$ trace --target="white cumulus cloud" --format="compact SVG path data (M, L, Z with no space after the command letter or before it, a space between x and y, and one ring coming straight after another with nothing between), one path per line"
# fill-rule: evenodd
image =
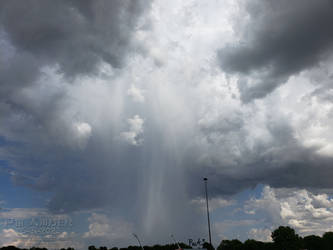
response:
M270 220L272 224L276 226L283 225L288 225L296 229L301 234L321 234L325 232L333 230L332 221L333 223L333 199L325 194L315 194L304 189L296 189L292 190L284 189L276 189L266 186L263 191L261 197L257 199L250 199L244 209L253 214L259 214Z
M143 103L145 100L144 94L143 90L142 90L134 85L130 85L132 86L128 89L127 93L133 100L134 101L139 103Z
M142 119L139 115L135 115L133 118L129 118L127 121L129 126L129 130L125 132L121 133L121 135L125 141L132 145L137 146L141 145L143 142L142 133L143 135L144 129L144 119Z

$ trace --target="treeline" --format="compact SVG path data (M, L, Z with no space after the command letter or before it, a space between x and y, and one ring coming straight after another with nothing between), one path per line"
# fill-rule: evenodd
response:
M158 245L150 246L143 246L144 250L174 250L179 248L178 245L174 244L160 245L156 244ZM129 246L126 248L119 248L115 247L111 248L103 247L96 248L95 246L90 246L89 245L88 250L141 250L141 247L137 246ZM191 247L183 243L179 243L179 245L182 249L187 248L191 248Z
M249 239L244 242L242 242L236 239L230 240L223 240L220 244L215 250L303 250L333 250L333 232L328 232L324 233L322 237L313 235L302 237L295 233L295 230L289 227L280 226L279 228L273 231L271 235L273 242L263 242ZM165 245L143 246L144 250L174 250L179 248L177 244L169 244ZM109 248L102 246L97 248L94 246L89 246L87 250L141 250L141 247L137 246L129 246L126 248L119 248L115 247ZM38 248L34 247L29 249L21 249L14 246L1 247L0 250L48 250L45 248ZM207 243L205 243L203 247L209 250L214 250L212 246ZM178 243L182 249L191 247L183 243ZM74 248L69 248L65 249L63 248L59 250L74 250Z
M249 239L243 243L237 239L231 240L223 240L217 248L217 250L299 250L303 249L310 250L333 250L333 232L328 232L324 233L322 237L314 235L304 236L306 237L301 237L295 233L294 229L287 227L280 227L271 233L273 242L263 242Z
M143 246L144 250L174 250L179 248L177 244L169 244L165 245L161 245L147 246ZM105 246L101 246L97 248L94 246L90 246L89 245L88 250L141 250L141 247L137 246L129 246L126 248L120 248L116 247L108 248ZM43 248L33 247L29 249L23 248L18 248L14 246L8 246L0 248L0 250L48 250L47 248ZM182 249L187 248L192 248L184 243L179 243L179 245ZM59 250L74 250L74 248L63 248Z

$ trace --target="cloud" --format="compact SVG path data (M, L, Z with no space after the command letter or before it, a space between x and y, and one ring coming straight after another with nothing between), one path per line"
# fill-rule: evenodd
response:
M3 246L13 245L24 248L37 247L57 248L75 246L82 249L82 244L78 243L78 237L79 235L72 231L72 220L70 216L65 214L57 215L52 214L45 208L3 208L0 213L0 225L1 229L0 240L0 245Z
M142 144L143 143L143 139L141 137L143 133L144 129L143 130L144 121L139 115L135 115L133 118L129 118L127 121L129 125L129 131L125 132L124 131L121 135L124 139L126 141L130 144L136 146L138 146Z
M144 102L145 100L145 98L143 94L143 91L135 86L136 85L131 85L131 87L127 92L130 97L132 97L133 101L140 103Z
M34 0L30 0L23 3L19 1L2 1L0 5L0 49L2 56L0 60L4 66L0 71L0 102L2 107L0 111L2 115L7 117L16 115L35 122L34 126L40 126L49 128L59 126L47 124L58 116L58 108L66 91L65 85L72 82L78 77L103 74L102 68L116 69L122 67L128 52L138 46L132 43L132 33L136 30L140 17L150 6L150 1L102 1L98 2L80 1L61 1L56 3L50 0L39 3ZM36 90L27 96L26 92L32 89ZM38 103L42 98L48 96L42 103ZM49 77L49 72L53 70L53 77Z
M2 127L10 126L14 136L21 137L18 132L35 128L36 136L42 129L47 134L57 134L58 139L63 131L71 129L60 117L63 107L64 97L67 93L68 84L73 83L77 77L84 77L88 75L97 76L104 73L103 68L111 70L122 67L128 53L136 46L132 42L132 33L140 26L139 21L141 15L150 8L150 1L111 1L90 2L86 1L61 1L56 3L52 1L39 2L32 0L22 3L18 1L2 1L0 5L0 49L2 56L0 61L5 66L1 68L0 81L1 86L0 93L1 115L8 118ZM24 120L26 127L22 128L17 125L14 133L13 124L17 120ZM9 136L6 131L4 136Z
M332 3L326 0L314 1L294 1L291 3L288 1L246 1L242 16L246 16L249 21L242 26L235 27L235 31L239 34L240 38L238 43L224 47L218 53L219 58L222 70L234 74L239 74L238 86L241 92L243 101L247 102L257 98L262 98L270 93L280 85L286 83L291 76L296 75L305 70L319 65L323 61L327 60L327 55L331 53L333 46L333 32L329 29L327 24L332 23Z
M315 234L320 235L325 232L332 231L331 223L333 219L333 213L332 206L333 200L326 194L315 194L303 189L304 190L297 189L291 190L281 189L283 190L269 188L271 187L266 186L263 191L261 197L257 199L253 199L249 200L246 206L246 211L253 211L253 213L259 213L262 215L266 215L266 219L271 220L274 225L288 225L294 228L303 235Z
M87 241L92 241L96 242L97 241L101 244L113 244L114 246L119 244L123 244L129 240L132 236L134 230L132 224L121 219L114 219L116 218L111 219L104 214L98 213L92 213L88 219L89 223L89 231L84 233L83 237Z
M64 199L64 189L69 190L72 179L81 179L73 166L79 164L74 158L80 159L80 153L87 153L90 143L97 145L97 141L92 141L92 130L94 123L89 119L85 119L78 110L84 102L77 102L75 91L79 89L80 84L88 79L97 84L95 80L108 76L122 68L128 55L134 49L139 52L138 43L132 39L133 33L141 26L140 19L150 7L150 1L115 1L111 2L105 1L96 2L82 1L63 1L55 3L51 1L46 1L40 4L33 0L22 3L18 1L3 1L0 5L0 49L2 56L0 60L5 67L0 70L0 111L1 117L6 117L1 124L0 135L9 141L21 146L1 148L2 152L13 169L11 177L14 183L38 190L56 191L58 186L62 186L59 194L55 191L54 200ZM59 180L64 177L64 172L71 173L67 175L68 179L61 185ZM38 171L32 177L28 170L31 167ZM51 201L50 204L59 212L60 208ZM81 189L78 184L77 190Z
M127 1L114 1L110 2L106 1L97 2L81 1L61 1L56 3L52 1L46 1L41 4L33 0L22 3L18 1L3 1L1 4L1 13L2 27L11 43L18 51L22 51L34 56L44 63L51 64L57 64L62 72L69 76L77 74L85 74L96 71L99 64L104 61L115 67L119 67L130 43L130 38L138 17L150 4L146 1L139 1L135 2ZM20 19L16 18L20 15Z
M222 222L215 222L213 225L213 233L217 235L217 240L224 239L239 239L244 238L243 234L242 236L242 231L248 227L255 225L258 221L250 219L240 219L232 220L228 219ZM217 242L218 245L221 242ZM245 237L249 237L247 236L249 235L245 236Z
M232 196L243 190L253 188L259 183L275 188L294 188L330 192L332 188L332 132L331 64L329 59L322 60L317 68L310 63L281 75L288 75L288 83L277 88L270 95L252 102L244 102L245 92L241 88L239 79L255 72L266 64L255 59L253 67L245 71L235 67L221 67L221 55L216 52L237 39L232 25L234 18L243 14L241 2L229 1L173 1L148 3L123 1L90 3L74 1L46 2L22 14L24 18L31 18L31 22L20 22L23 18L8 22L27 4L35 4L34 0L19 6L16 1L1 3L1 36L0 49L6 52L0 60L8 63L1 77L0 111L2 119L0 126L0 153L13 184L46 195L45 204L50 213L69 214L78 211L113 211L105 224L96 217L86 235L97 236L103 229L112 231L112 218L123 218L150 242L164 240L171 233L187 240L189 227L193 235L202 236L205 220L202 211L196 208L203 206L203 188L202 177L209 177L208 186L214 212L228 208L216 209L232 203ZM279 198L272 196L258 204L280 212ZM260 30L265 30L265 18L278 18L265 6L263 21L252 19ZM286 60L287 55L281 50L282 60L275 52L271 59L274 65ZM250 221L244 221L248 227L261 229L260 225L253 226ZM292 13L300 12L293 3L290 9ZM253 45L261 32L256 31L253 35ZM326 46L321 55L328 55L330 50ZM282 32L287 24L283 20L280 27ZM282 15L284 4L276 10ZM58 18L66 15L66 24ZM35 36L20 37L24 32ZM236 50L230 49L230 58Z
M12 208L10 209L6 208L2 208L4 209L0 210L0 218L5 219L12 219L10 218L18 219L22 219L32 217L40 216L44 216L49 215L47 210L44 208Z
M228 200L220 198L214 198L209 200L209 207L210 211L213 211L217 209L233 205L235 204L235 201L233 200ZM191 200L191 204L198 207L201 211L206 212L206 202L205 198L198 198Z
M74 233L70 233L64 232L55 238L49 235L43 237L36 235L31 235L25 234L18 232L13 229L2 229L1 232L0 241L0 245L4 247L7 246L14 246L22 248L30 248L34 247L47 248L63 248L74 247L78 249L83 249L83 245L79 243L77 239L73 239L73 237L78 236Z
M74 123L73 128L74 126L74 133L76 134L78 142L79 147L82 148L86 146L87 142L87 141L91 135L92 131L92 130L91 126L87 123L83 122L76 122L78 123Z
M18 246L23 244L22 239L18 239L21 238L25 238L22 236L24 235L17 232L13 229L3 229L1 235L0 244L3 246L7 246L11 245ZM28 246L29 245L30 245L29 243L31 243L31 239L28 239L28 237L25 237L27 241L29 241Z
M253 239L264 242L270 242L272 241L271 234L272 233L271 230L267 229L254 228L250 230L248 235L250 239Z
M109 231L110 226L109 226L107 217L105 216L106 215L93 213L92 215L88 220L90 223L89 228L89 232L84 233L84 237L103 237L107 236L110 232Z

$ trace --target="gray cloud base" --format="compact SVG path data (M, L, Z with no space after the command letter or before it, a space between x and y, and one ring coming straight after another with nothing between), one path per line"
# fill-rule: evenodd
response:
M100 62L106 62L115 67L120 66L127 51L130 42L131 32L135 29L137 18L149 5L149 1L79 1L75 0L65 1L41 1L30 0L22 2L13 0L15 1L2 1L0 7L1 23L3 28L11 42L20 53L21 51L30 53L40 60L43 66L51 64L55 64L59 66L60 71L69 76L80 74L95 73Z
M240 75L239 85L244 103L255 99L262 98L287 81L289 77L317 65L321 60L325 60L325 56L330 52L333 46L333 32L330 27L333 22L333 5L332 1L326 0L312 1L308 0L286 1L275 1L258 0L254 1L248 1L246 5L246 11L250 18L250 22L240 32L242 33L239 45L231 45L221 49L218 53L222 70L232 73L236 73Z
M61 114L66 107L64 100L66 84L73 81L78 77L83 77L89 75L98 75L100 65L105 62L115 69L121 67L127 54L131 49L131 34L136 29L140 15L150 7L150 1L78 1L74 0L66 1L40 1L30 0L22 1L1 1L0 6L0 41L1 59L0 80L0 110L1 116L6 117L1 126L3 136L8 137L9 141L18 141L20 146L3 150L7 158L11 155L16 159L10 162L16 170L16 174L12 178L19 185L25 185L39 190L58 191L50 204L50 208L55 211L65 210L58 207L61 200L73 200L77 193L84 191L91 199L96 195L89 196L89 191L94 192L109 192L108 185L109 180L103 181L99 179L103 174L88 179L85 185L72 185L81 181L77 169L78 164L76 159L78 152L62 149L62 139L66 137L66 130L72 130L67 124L67 118L61 118ZM69 203L65 206L68 211L82 207L100 207L102 201L82 199L74 208ZM58 81L47 76L49 67ZM28 169L35 169L39 174L32 176ZM63 176L64 170L61 166L67 169L69 179ZM97 161L92 164L105 164ZM105 184L97 188L101 182ZM69 194L67 188L73 191Z

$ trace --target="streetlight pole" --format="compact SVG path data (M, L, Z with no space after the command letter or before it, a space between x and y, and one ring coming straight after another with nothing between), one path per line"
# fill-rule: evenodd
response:
M209 211L208 198L207 184L208 180L207 178L202 179L204 180L205 186L206 204L207 212L208 227L209 237L209 241L210 245L212 245L211 240L211 236L210 221Z
M133 235L137 240L142 250L144 250L144 248L142 246L138 236L137 235L133 233Z

